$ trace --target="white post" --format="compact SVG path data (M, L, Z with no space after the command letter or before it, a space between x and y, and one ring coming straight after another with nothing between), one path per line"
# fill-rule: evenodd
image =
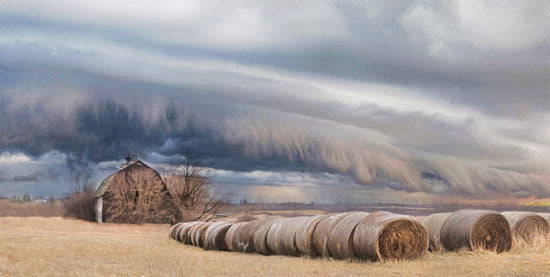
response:
M98 223L102 223L102 199L103 201L102 197L98 197L96 201L95 209L96 213L96 219Z

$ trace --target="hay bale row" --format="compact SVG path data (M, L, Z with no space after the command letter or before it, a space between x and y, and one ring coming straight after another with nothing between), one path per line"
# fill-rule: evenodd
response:
M188 236L189 232L193 226L200 224L202 222L198 222L194 221L196 222L189 222L185 224L180 227L178 232L176 236L178 241L187 244L191 244L190 239Z
M542 217L548 221L549 221L549 225L550 223L550 213L538 213L536 214Z
M246 222L236 229L232 241L232 250L235 251L245 253L251 253L256 252L256 248L254 242L254 238L256 230L265 222L262 220L256 220L254 221Z
M505 218L501 215L492 211L484 210L460 210L453 213L445 222L440 233L441 241L447 250L457 250L461 248L466 248L470 249L479 248L499 252L497 253L510 250L512 240L510 227Z
M369 214L365 212L351 212L339 214L308 217L304 216L291 218L273 218L232 224L225 222L200 222L178 223L171 228L169 236L187 244L202 247L207 250L227 250L246 253L254 252L266 255L274 254L296 256L320 256L324 257L379 260L390 259L415 258L424 254L427 249L428 241L428 236L421 224L417 222L411 217L382 212Z
M274 222L268 232L267 237L267 245L272 253L280 255L299 256L304 255L298 249L296 243L296 235L301 226L305 225L309 221L310 217L302 216L299 217L280 219Z
M370 213L362 212L353 212L347 214L333 227L331 232L326 243L326 248L332 257L340 259L353 258L357 258L357 255L355 254L353 242L353 238L357 225Z
M287 218L281 218L276 220L271 224L271 225L267 233L266 238L266 243L267 247L271 253L275 254L282 253L283 249L282 248L282 243L279 242L279 238L282 237L281 232L282 227L284 223L289 219Z
M217 221L208 226L205 233L205 242L203 248L206 250L228 250L225 240L227 232L233 224L227 222L221 221Z
M194 246L200 247L203 248L205 244L206 238L206 231L208 227L213 223L211 222L205 222L201 224L200 225L196 230L195 237L194 243L195 242Z
M241 226L244 224L246 224L246 222L242 222L240 223L236 223L231 226L226 233L225 241L227 249L231 251L234 251L233 246L233 239L235 235L236 230Z
M176 224L172 226L171 227L169 233L169 237L173 239L177 240L177 238L176 236L179 231L180 227L185 224L187 224L188 223L181 222Z
M272 225L277 221L282 220L279 218L270 218L266 219L260 220L262 223L259 227L255 232L254 237L254 246L257 253L265 255L270 255L274 254L274 253L268 245L267 241L267 237L268 233L271 228Z
M305 256L313 257L316 256L316 253L313 242L313 234L319 222L329 216L325 215L321 215L317 216L313 216L308 218L308 220L302 221L297 224L297 228L295 238L296 247L298 252Z
M382 211L380 212L371 213L357 224L353 237L353 244L356 257L362 259L367 259L375 261L380 260L403 259L413 259L421 257L427 252L428 244L428 235L424 227L411 216L400 215Z
M466 209L450 213L434 214L427 217L421 223L428 232L430 240L430 250L435 250L444 249L452 251L465 248L471 250L475 248L479 248L499 252L497 253L510 250L512 242L512 237L510 225L504 216L496 212L487 210L476 210Z
M364 212L354 212L306 217L284 218L273 218L232 224L225 222L197 222L179 223L171 227L168 235L177 241L211 250L227 250L248 253L254 252L266 255L276 254L280 255L333 257L339 259L364 259L375 260L398 259L412 259L422 256L427 249L434 251L443 249L451 250L480 248L497 252L507 251L511 248L513 235L519 240L530 242L538 235L549 235L550 225L544 214L538 214L526 212L505 212L501 214L487 210L471 210L467 209L449 213L435 214L422 218L420 223L412 217L383 212L368 213Z
M440 236L440 232L443 225L447 219L452 213L437 213L428 216L423 219L421 223L424 227L428 233L429 237L429 251L439 251L445 249L441 243Z
M348 214L343 213L341 214L336 214L330 215L320 220L314 230L312 238L313 244L313 248L317 256L326 257L330 256L330 253L328 252L327 243L330 235L334 227Z
M516 239L529 243L534 243L536 238L540 236L547 236L549 232L550 228L548 221L543 217L535 213L529 212L515 212L506 212L500 213L505 217L509 224L512 232Z
M185 240L185 244L196 246L197 246L197 240L196 242L197 236L196 236L198 229L205 223L203 222L199 222L189 227L189 231L187 233Z

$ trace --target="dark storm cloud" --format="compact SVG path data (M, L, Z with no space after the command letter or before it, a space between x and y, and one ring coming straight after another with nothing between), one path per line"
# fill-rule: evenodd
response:
M177 35L169 39L148 39L143 36L144 31L122 22L109 22L99 25L95 20L75 19L61 10L62 17L44 19L28 10L23 12L14 7L18 13L5 13L3 28L7 33L27 32L31 30L42 30L42 33L76 37L84 33L103 38L125 45L187 57L191 56L206 57L257 65L265 64L300 71L313 72L359 80L423 87L430 93L469 105L478 106L491 112L511 116L521 116L525 106L548 110L550 101L546 92L548 71L549 45L548 35L542 31L549 23L544 15L548 8L544 1L528 1L523 9L515 9L513 2L481 3L479 9L488 9L486 25L494 25L495 29L473 32L473 27L464 24L462 17L471 17L475 20L483 20L483 16L460 14L460 9L468 11L469 2L422 2L414 1L382 2L340 1L323 5L338 21L338 36L327 36L327 40L289 38L288 44L284 44L286 36L281 37L284 48L275 40L265 46L257 47L253 44L237 49L221 41L216 46L204 47L205 43L211 44L218 41L205 41L203 37L197 36L196 40L184 38L197 35L184 27L170 26ZM498 17L521 16L525 16L507 31L497 21ZM304 18L299 26L314 33L305 26L317 24L321 26L326 21L323 16ZM276 19L277 13L267 5L252 5L251 9ZM145 33L157 31L161 23L148 22ZM180 18L174 13L174 18L186 24L185 17ZM304 4L294 8L306 8L309 2L301 0ZM107 16L98 11L96 20ZM519 32L525 33L525 37L517 37ZM248 6L245 2L236 6ZM131 19L138 22L139 17ZM249 38L244 36L243 43ZM269 34L270 28L264 31ZM290 3L280 3L284 6Z
M325 171L350 175L360 184L384 184L388 187L399 190L436 192L457 191L474 194L486 191L484 184L492 181L507 185L501 190L512 192L526 187L541 193L545 193L544 186L536 178L481 166L469 166L460 162L432 157L428 158L417 150L414 156L387 143L386 136L334 121L323 121L307 116L265 108L258 108L203 99L167 86L151 86L155 96L146 88L150 85L111 78L103 78L94 74L65 72L62 77L57 76L56 82L70 83L77 78L81 85L101 83L99 87L88 88L98 91L86 93L74 98L72 103L63 96L79 94L75 92L57 92L46 97L39 93L27 91L18 95L6 93L2 95L3 126L11 132L0 135L1 151L21 151L29 155L38 156L53 151L63 151L96 162L118 159L129 152L157 152L167 155L194 153L204 155L209 165L216 168L246 171L257 169L311 171ZM443 181L438 184L425 177L424 172L434 172ZM55 100L65 98L63 107L55 106ZM52 77L42 71L42 81ZM461 169L462 173L456 174L455 169ZM361 138L363 132L369 139ZM118 91L115 97L112 91Z
M12 178L6 181L19 182L36 182L40 180L39 175L39 174L34 173L36 174L26 175L19 175Z
M343 174L360 184L409 192L484 194L496 191L501 193L530 192L536 195L548 195L548 121L550 117L548 34L542 30L550 25L545 14L550 9L544 1L511 2L455 1L443 2L409 1L358 1L238 2L222 7L214 2L180 2L162 1L153 9L142 3L100 1L80 6L64 1L38 6L29 1L7 1L0 8L0 92L0 152L21 152L35 158L55 150L96 164L119 159L131 151L150 157L154 153L169 156L197 154L206 158L207 165L216 169L249 172L257 170Z
M6 177L7 173L6 175L6 171L2 170L0 170L0 181L3 182L8 180Z

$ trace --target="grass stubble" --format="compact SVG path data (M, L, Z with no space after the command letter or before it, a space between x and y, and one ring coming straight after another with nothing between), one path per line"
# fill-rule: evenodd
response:
M206 251L200 248L181 244L167 236L170 226L166 225L151 225L97 224L71 219L56 217L1 217L0 222L0 276L28 276L32 275L49 276L412 276L550 276L550 241L546 238L539 237L533 245L514 241L511 251L498 254L484 250L427 253L424 257L414 260L376 262L281 256L270 256L220 251Z

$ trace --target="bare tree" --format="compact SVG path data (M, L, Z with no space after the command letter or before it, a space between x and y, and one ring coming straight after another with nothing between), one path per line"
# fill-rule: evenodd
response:
M168 188L173 198L180 210L183 216L182 220L188 221L199 220L208 221L214 217L223 203L222 199L214 190L211 180L210 170L200 166L200 159L187 159L176 167L163 173Z
M95 212L94 208L95 204L95 201L93 197L93 190L88 186L79 191L74 190L62 201L66 216L72 217L83 220L90 221L94 221L95 217Z
M94 207L95 203L93 196L94 189L90 181L91 179L91 169L87 160L85 157L79 157L67 152L67 161L66 159L67 167L70 172L69 178L70 186L67 195L63 201L66 216L68 216L89 221L94 221L95 215ZM51 172L50 173L55 174L55 172Z
M66 165L70 173L69 177L70 187L70 193L80 193L80 192L93 190L92 184L90 183L92 174L91 168L89 162L85 156L77 156L71 153L67 153Z
M112 183L108 191L104 196L105 200L104 209L105 215L115 222L134 223L141 224L147 222L153 223L158 222L163 222L167 218L172 217L177 211L173 205L173 201L168 192L163 190L162 182L159 175L151 173L151 171L141 170L135 170L124 174L115 178L123 178L123 180L119 180Z

